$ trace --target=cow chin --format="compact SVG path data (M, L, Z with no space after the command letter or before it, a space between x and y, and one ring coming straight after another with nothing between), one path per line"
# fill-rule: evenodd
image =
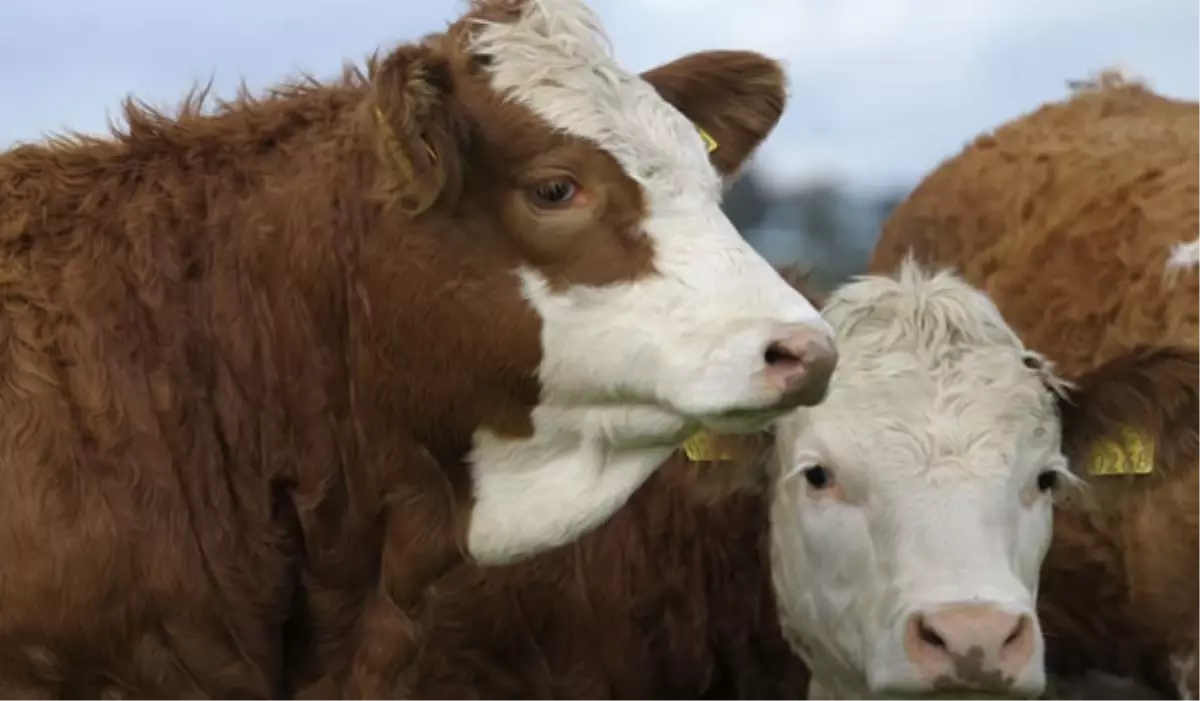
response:
M723 433L739 434L763 431L777 420L801 407L813 406L821 403L828 393L829 381L825 380L806 386L800 391L775 396L772 400L717 412L693 414L682 413L688 418L712 430Z

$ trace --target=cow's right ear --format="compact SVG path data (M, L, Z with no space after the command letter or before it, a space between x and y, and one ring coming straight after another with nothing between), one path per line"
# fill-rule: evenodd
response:
M380 195L388 205L398 207L410 217L415 217L441 201L454 198L461 186L459 147L465 127L452 106L453 74L451 64L435 45L403 45L377 63L370 75L371 88L366 107L369 132L378 158L377 184Z

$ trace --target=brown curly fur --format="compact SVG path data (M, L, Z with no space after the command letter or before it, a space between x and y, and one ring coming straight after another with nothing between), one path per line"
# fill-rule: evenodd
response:
M1175 245L1197 238L1198 221L1198 111L1196 103L1172 100L1111 76L1059 103L1048 104L979 138L924 179L886 222L871 265L872 271L892 270L910 250L918 260L957 268L968 280L986 291L1029 346L1047 355L1077 388L1063 408L1065 449L1081 474L1094 441L1122 423L1146 430L1156 443L1156 473L1149 477L1092 477L1088 498L1062 505L1056 517L1054 542L1043 570L1041 608L1049 642L1048 660L1053 672L1076 674L1091 668L1144 679L1163 694L1179 694L1169 669L1169 656L1196 651L1198 611L1197 396L1198 289L1196 269L1167 274L1165 264ZM1186 681L1196 696L1195 670Z

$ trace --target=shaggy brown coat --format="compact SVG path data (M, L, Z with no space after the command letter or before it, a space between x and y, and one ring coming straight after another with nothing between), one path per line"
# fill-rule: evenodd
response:
M1144 680L1163 694L1176 695L1182 683L1197 697L1196 654L1200 591L1198 553L1197 392L1198 290L1196 270L1166 270L1174 247L1197 238L1200 152L1197 104L1164 98L1139 85L1104 75L1098 85L1012 121L979 138L924 179L886 221L870 270L892 270L910 250L919 261L956 267L967 280L986 291L1028 346L1047 355L1078 389L1063 407L1065 448L1077 470L1091 485L1087 498L1063 506L1056 512L1054 541L1042 572L1040 611L1048 640L1048 665L1058 675L1096 669ZM1120 426L1134 426L1152 439L1154 471L1150 476L1089 476L1085 467L1098 440L1118 436Z
M404 684L418 698L575 698L766 699L805 698L808 670L792 653L780 633L765 553L766 504L752 460L734 467L727 463L693 463L678 453L612 519L572 544L512 565L488 568L465 564L441 577L425 601L420 653Z
M478 426L506 435L526 435L539 393L540 323L509 270L526 261L560 284L628 279L647 271L647 247L620 234L643 205L609 155L551 130L517 105L501 102L451 32L402 47L335 82L281 86L259 100L244 96L205 114L199 93L173 118L132 104L124 110L128 126L111 138L65 137L0 153L0 563L0 697L280 697L302 688L314 694L404 695L391 678L409 659L422 583L458 561L471 499L463 457ZM723 173L735 170L772 128L783 106L783 76L774 62L742 52L709 52L658 67L646 79L722 144L713 161ZM614 184L612 205L592 224L599 232L548 254L499 223L501 190L533 155L551 148L576 148L589 176ZM516 2L476 2L477 12L509 13Z

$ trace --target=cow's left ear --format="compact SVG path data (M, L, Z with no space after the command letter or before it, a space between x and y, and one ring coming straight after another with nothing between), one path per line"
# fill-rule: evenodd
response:
M380 198L389 206L396 205L409 216L417 216L429 209L440 199L450 199L458 192L461 178L459 146L464 140L465 126L452 101L453 79L451 62L438 45L432 41L421 44L401 46L371 66L371 88L364 105L368 113L368 132L378 158L377 186Z
M780 63L757 53L744 51L708 51L690 54L641 74L661 95L711 137L709 144L713 164L725 177L735 174L778 123L786 102L786 79Z
M1075 470L1092 474L1116 474L1122 472L1141 474L1194 468L1196 459L1196 419L1200 360L1194 347L1138 347L1077 379L1075 390L1060 403L1063 426L1063 449Z

